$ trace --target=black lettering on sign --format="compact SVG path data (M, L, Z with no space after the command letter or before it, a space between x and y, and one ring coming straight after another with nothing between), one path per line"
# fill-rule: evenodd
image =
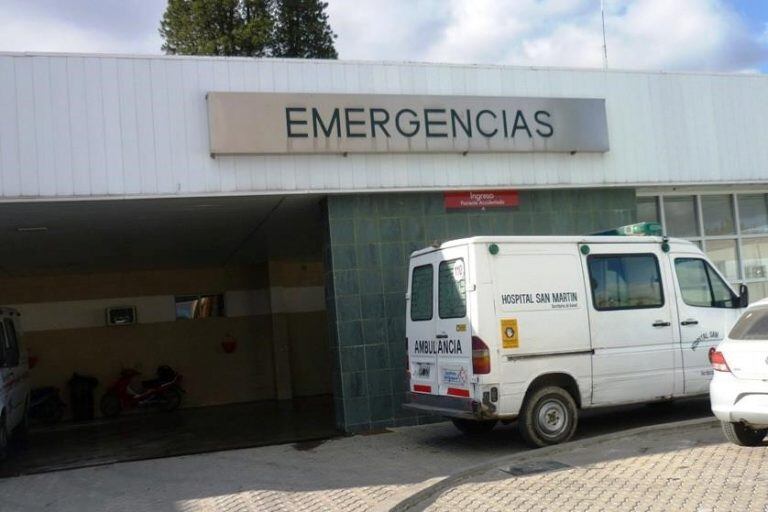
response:
M438 340L415 340L414 353L424 355L437 355L441 354L456 355L462 355L463 353L462 347L460 339L442 339Z

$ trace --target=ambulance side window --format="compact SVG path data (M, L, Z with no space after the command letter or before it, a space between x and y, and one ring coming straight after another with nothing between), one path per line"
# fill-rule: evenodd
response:
M687 305L697 307L728 308L738 307L738 298L715 272L708 263L701 259L695 258L676 258L675 263L675 269L683 300Z
M658 261L653 254L619 254L615 255L592 255L588 257L588 263L594 307L599 311L652 308L662 307L664 303L664 298Z
M414 267L411 280L411 297L410 316L412 321L424 321L431 320L433 316L433 268L431 264Z
M440 263L438 271L438 311L440 319L463 318L466 316L466 303L465 270L463 259L457 259L444 261Z

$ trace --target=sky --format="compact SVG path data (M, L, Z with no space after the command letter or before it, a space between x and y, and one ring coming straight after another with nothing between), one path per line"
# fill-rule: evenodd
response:
M535 66L602 67L604 58L599 0L327 0L331 26L338 36L336 46L341 59L444 62ZM768 0L604 0L608 67L623 69L636 69L768 73ZM0 51L37 51L107 53L160 54L162 42L157 30L166 0L0 0Z

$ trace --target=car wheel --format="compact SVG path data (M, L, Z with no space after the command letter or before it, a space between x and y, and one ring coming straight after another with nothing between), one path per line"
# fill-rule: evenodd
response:
M573 436L577 426L577 407L574 399L567 391L559 387L549 386L534 391L524 402L518 423L519 430L526 443L534 447L541 447L565 442Z
M9 438L6 423L6 419L4 415L0 419L0 461L5 460L8 454L8 450Z
M498 420L473 420L453 418L452 421L455 427L464 434L472 436L485 434L491 431L495 426Z
M13 435L14 439L19 440L26 440L28 436L29 430L29 397L25 402L23 414L22 419L18 425L14 428Z
M761 445L764 439L768 433L768 429L753 429L740 422L721 422L722 428L726 438L731 442L740 446L756 446Z

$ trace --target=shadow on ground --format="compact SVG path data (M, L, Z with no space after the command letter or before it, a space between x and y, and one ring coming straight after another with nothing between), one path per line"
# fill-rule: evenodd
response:
M112 511L131 511L266 510L279 506L287 510L298 508L328 510L367 510L406 494L425 482L444 477L503 456L527 451L514 425L501 425L485 436L474 438L462 436L450 423L401 428L376 435L341 437L322 442L308 442L119 464L0 480L0 494L10 510L34 510L33 503L65 512L85 512L103 510L106 502ZM644 426L709 416L709 401L703 400L680 400L668 405L623 407L588 412L583 415L577 437L582 438ZM223 423L210 428L226 429L231 427Z
M0 476L5 477L123 462L277 444L304 440L325 439L340 435L336 427L331 396L318 396L280 402L268 401L199 408L184 409L172 412L144 411L115 419L76 424L68 423L32 430L24 441L13 443L8 459L0 464Z

